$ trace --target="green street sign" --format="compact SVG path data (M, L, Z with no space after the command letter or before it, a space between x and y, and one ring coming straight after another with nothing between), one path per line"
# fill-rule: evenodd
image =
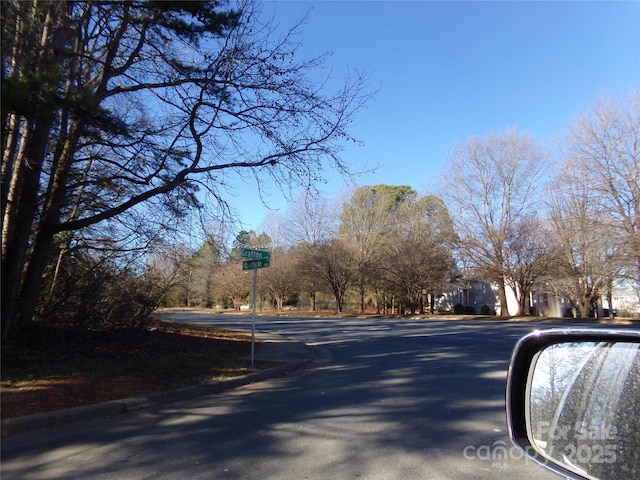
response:
M253 249L243 248L240 253L240 257L257 260L266 260L270 259L271 254L267 251Z
M270 258L265 258L261 259L244 261L243 264L243 271L246 270L250 270L260 268L265 268L270 266Z

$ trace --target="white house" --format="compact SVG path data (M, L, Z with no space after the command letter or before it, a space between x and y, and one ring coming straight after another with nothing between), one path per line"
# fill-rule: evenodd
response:
M514 292L510 287L506 287L507 305L507 311L503 313L503 309L500 303L497 285L488 282L477 280L469 280L441 293L437 300L436 308L440 311L453 312L462 308L463 312L468 314L515 315L518 310L518 303ZM557 317L566 316L571 309L571 305L568 299L557 296L551 293L543 292L532 292L528 298L529 314L538 316Z
M452 312L462 309L460 313L502 315L503 310L499 300L497 285L488 282L477 280L466 280L446 291L441 292L436 301L436 308L442 312ZM558 296L553 293L538 290L530 293L527 304L529 315L549 317L570 317L575 315L575 309L567 297ZM612 302L614 311L629 313L632 317L640 318L640 291L628 286L614 289ZM515 294L511 288L506 288L508 314L515 315L519 309ZM598 301L598 317L607 317L611 306L605 297Z

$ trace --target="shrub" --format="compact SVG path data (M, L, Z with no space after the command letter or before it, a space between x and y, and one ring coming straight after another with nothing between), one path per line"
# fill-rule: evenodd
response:
M73 255L68 255L61 264L55 288L50 285L44 285L48 290L41 300L39 308L41 319L52 323L89 329L123 327L137 328L142 327L149 321L149 316L160 304L166 290L166 284L151 272L135 272L129 269L120 267L116 262L103 261L75 251Z

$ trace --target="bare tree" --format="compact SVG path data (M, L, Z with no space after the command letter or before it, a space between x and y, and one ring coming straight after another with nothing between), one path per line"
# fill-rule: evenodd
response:
M381 257L383 248L389 241L392 236L392 226L394 219L390 206L393 202L391 195L386 189L367 186L362 186L355 190L348 201L343 204L341 213L339 230L341 237L347 239L354 249L355 273L356 277L355 286L358 291L360 307L360 311L364 312L366 291L373 286L373 279L380 274Z
M193 254L193 250L182 243L172 244L162 241L160 241L153 245L146 257L149 270L159 283L167 285L164 298L162 300L162 304L170 306L185 306L189 305L191 278L191 264L190 260Z
M258 228L258 232L264 232L272 240L268 248L271 249L281 248L285 249L289 246L286 240L287 220L285 216L270 210Z
M601 96L594 101L589 111L581 115L577 119L566 131L563 141L560 146L562 154L566 161L581 172L581 178L571 178L587 186L594 195L592 200L602 206L602 216L599 220L604 233L620 241L616 247L625 252L626 262L625 275L634 281L636 285L640 285L640 90L635 90L628 95L615 100Z
M554 270L556 258L553 254L552 242L548 239L549 232L544 226L537 214L533 213L520 219L513 227L513 234L507 237L506 241L507 245L505 260L505 284L512 289L518 302L518 310L516 315L521 316L526 314L527 299L535 287L539 279L546 278L548 274Z
M327 287L330 292L334 295L336 306L336 311L339 313L343 311L345 295L348 288L352 286L354 280L353 257L353 252L348 243L342 239L335 239L329 242L318 245L309 246L303 252L302 258L304 263L300 266L305 269L308 274L316 278Z
M336 218L335 211L331 203L318 191L314 189L306 189L291 201L285 214L287 221L284 227L285 235L289 244L298 247L296 253L305 255L316 246L331 241L335 236L335 226ZM312 310L316 310L316 298L319 280L317 276L310 274L308 270L301 268L297 270L300 275L300 284L304 286L303 291L309 295Z
M282 311L285 300L287 296L298 292L300 287L297 274L297 259L294 255L285 253L282 249L277 249L272 252L270 267L263 271L261 277L261 286L269 292L273 297L276 303L276 307L278 311Z
M139 223L123 221L127 211L139 218L179 215L200 205L196 192L202 188L222 204L230 176L248 174L258 181L270 177L283 187L314 185L328 168L348 172L338 154L342 140L350 138L346 126L370 95L362 90L365 80L360 74L348 80L335 94L322 89L313 79L324 58L300 58L296 27L277 38L271 25L261 21L260 2L242 0L231 7L219 2L72 2L3 2L2 249L2 328L4 340L13 321L29 321L35 309L42 279L57 234L91 227L136 233Z
M231 299L235 310L240 311L243 300L251 293L253 275L251 275L247 272L242 270L242 265L236 261L230 261L215 269L212 274L211 283L211 296L227 297Z
M317 245L330 240L335 236L335 227L336 217L334 208L328 200L319 192L314 189L306 189L289 203L287 211L285 215L288 222L284 227L288 241L292 245L300 244Z
M444 190L443 196L456 225L456 231L460 238L459 246L466 262L478 271L496 282L499 288L499 298L503 314L507 314L506 284L509 271L506 267L510 253L508 248L514 241L514 235L525 235L525 231L517 228L521 221L531 215L538 207L541 196L541 184L545 167L546 151L529 136L512 129L497 133L468 139L465 145L459 144L452 151L448 159L448 166L443 177Z
M426 196L415 200L409 198L399 206L395 214L396 221L392 230L393 241L386 245L383 252L383 268L382 276L390 283L395 285L407 300L412 314L414 314L419 304L423 312L425 295L429 294L433 300L433 294L444 288L451 276L455 266L452 249L455 239L453 223L442 200L434 196Z
M607 233L607 224L608 212L599 200L599 192L589 183L583 181L588 174L585 164L569 160L563 166L556 181L550 185L547 197L548 214L553 226L553 234L549 237L553 241L558 260L554 265L550 281L558 293L569 296L576 309L577 317L586 317L620 271L620 250L616 245L616 237Z

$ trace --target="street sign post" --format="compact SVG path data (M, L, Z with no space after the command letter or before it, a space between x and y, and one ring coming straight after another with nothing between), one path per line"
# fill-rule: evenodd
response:
M254 366L255 336L255 324L256 310L257 288L257 269L262 268L270 267L270 260L271 252L254 249L243 248L240 253L240 257L250 259L243 261L243 271L249 270L253 270L254 274L253 283L253 304L252 327L251 350L251 365Z

